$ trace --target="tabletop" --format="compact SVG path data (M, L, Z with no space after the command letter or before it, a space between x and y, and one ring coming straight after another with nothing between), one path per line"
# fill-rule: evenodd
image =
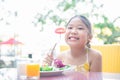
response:
M61 75L53 76L49 76L43 77L45 76L40 76L38 80L120 80L120 73L112 73L98 72L92 72L86 73L88 72L82 72L68 71L64 71ZM19 79L17 77L17 72L15 68L2 68L4 69L0 69L0 80L22 80L22 79ZM23 79L23 80L31 80L29 79Z

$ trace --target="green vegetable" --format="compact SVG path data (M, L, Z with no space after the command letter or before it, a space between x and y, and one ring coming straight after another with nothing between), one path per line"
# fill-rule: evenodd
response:
M69 68L71 66L67 65L64 67L58 69L60 70L64 70Z
M56 71L68 69L70 66L68 65L65 66L60 68L51 66L45 65L47 66L40 67L40 71Z
M45 65L47 66L41 67L40 66L40 71L52 71L53 69L53 67L51 66Z

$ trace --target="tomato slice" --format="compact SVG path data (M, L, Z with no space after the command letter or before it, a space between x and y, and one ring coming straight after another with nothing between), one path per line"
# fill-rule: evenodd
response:
M61 28L56 28L55 33L60 34L66 33L65 32L65 28L59 27Z

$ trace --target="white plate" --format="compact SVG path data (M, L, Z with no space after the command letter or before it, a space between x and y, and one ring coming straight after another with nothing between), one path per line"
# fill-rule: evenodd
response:
M44 76L58 76L63 74L63 72L70 71L74 71L74 66L70 66L72 67L69 67L65 69L61 70L49 71L40 71L40 75L41 77Z
M63 70L58 70L60 71L40 71L40 75L41 77L44 76L57 76L62 75Z

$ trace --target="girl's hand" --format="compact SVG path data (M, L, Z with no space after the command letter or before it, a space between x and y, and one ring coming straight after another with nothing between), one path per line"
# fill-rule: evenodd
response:
M53 47L50 51L49 53L51 54L47 54L43 61L43 65L52 65L53 59L54 61L53 56L54 50L57 44L56 42Z
M54 59L53 60L53 55L51 54L47 54L43 60L43 65L52 65L52 63Z

